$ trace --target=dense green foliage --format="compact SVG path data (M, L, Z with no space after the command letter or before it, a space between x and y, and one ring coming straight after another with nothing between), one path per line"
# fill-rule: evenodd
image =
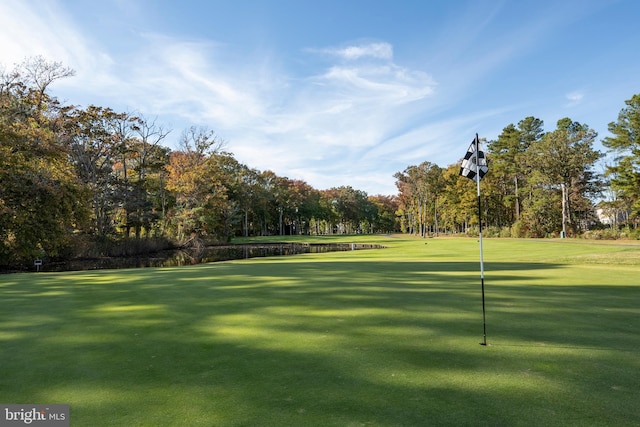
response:
M618 217L620 213L626 213L631 212L633 217L640 216L640 94L637 94L625 102L627 106L621 110L617 122L609 123L609 131L613 136L604 139L602 143L616 154L615 164L607 166L607 174L611 179L614 196L609 206L614 211L614 217Z
M1 280L0 319L0 402L53 402L70 404L72 426L410 426L437 425L473 426L637 426L640 422L639 305L640 245L593 244L575 240L485 239L485 250L488 347L482 346L482 319L477 244L471 239L364 236L304 237L305 241L380 243L388 249L341 252L246 260L176 268L6 275Z
M57 258L126 254L174 245L199 245L205 242L225 241L235 236L406 232L418 235L477 231L477 208L474 183L459 176L457 164L444 168L427 161L396 174L397 195L371 195L347 185L320 191L303 181L281 177L270 171L259 171L237 161L213 131L201 127L183 130L176 150L161 145L170 132L154 121L134 113L119 113L102 106L79 107L62 105L48 90L54 81L72 76L74 71L36 57L0 75L0 265L26 265L41 257ZM497 140L487 144L490 173L482 180L484 226L494 235L542 237L558 235L561 230L573 236L599 224L592 203L602 188L601 178L593 169L601 154L592 148L597 134L586 125L565 118L558 121L556 130L544 133L542 121L531 116L507 126ZM625 213L627 225L637 226L639 177L638 146L638 107L640 96L636 95L610 129L614 136L603 141L620 155L609 169L615 200L601 206Z
M481 183L484 226L503 231L505 236L522 237L543 237L556 235L562 230L571 234L586 230L597 223L593 202L601 188L599 178L593 169L601 154L592 147L597 134L587 126L565 118L558 121L556 130L545 133L542 128L543 122L535 117L527 117L516 125L507 125L496 141L489 141L487 150L490 170ZM477 212L476 187L474 182L458 177L459 165L450 165L446 170L425 161L420 166L411 166L397 175L404 230L425 235L428 229L436 234L441 230L452 232L464 232L471 225L477 226Z
M53 256L62 254L69 243L70 233L87 219L87 207L83 202L87 191L80 183L69 160L63 139L66 132L66 123L64 119L69 112L69 108L63 107L47 95L47 88L54 78L70 75L70 71L56 65L51 74L45 74L36 62L25 65L22 76L17 72L2 76L0 86L0 264L14 263L26 258L31 259L39 257L45 250Z

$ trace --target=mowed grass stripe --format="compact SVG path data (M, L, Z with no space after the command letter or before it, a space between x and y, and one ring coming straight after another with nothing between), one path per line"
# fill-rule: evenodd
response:
M5 275L0 278L0 401L8 403L70 403L73 425L341 426L482 425L640 425L639 298L640 246L550 241L484 239L488 347L483 347L478 247L476 239L352 236L307 239L385 244L386 249L251 259L178 268Z

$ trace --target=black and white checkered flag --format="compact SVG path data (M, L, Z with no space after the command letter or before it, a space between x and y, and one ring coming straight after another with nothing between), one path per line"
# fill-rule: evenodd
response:
M460 175L464 176L475 181L478 174L480 180L488 171L488 167L485 154L476 135L468 150L463 159L460 170Z

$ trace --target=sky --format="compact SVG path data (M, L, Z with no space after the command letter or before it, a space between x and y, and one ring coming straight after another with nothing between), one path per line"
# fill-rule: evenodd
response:
M633 0L325 0L321 1L293 0L0 0L0 70L8 71L26 59L40 55L76 70L75 76L55 82L50 92L66 103L81 106L97 105L123 112L136 112L172 131L163 143L176 150L185 130L192 126L212 131L239 162L260 171L271 170L280 176L303 180L318 190L347 185L370 194L397 195L394 174L426 161L445 167L459 162L476 134L490 141L496 139L504 127L530 116L544 120L544 130L555 131L557 120L567 117L591 127L600 134L595 148L603 150L600 140L608 135L607 127L634 94L640 93L640 2Z

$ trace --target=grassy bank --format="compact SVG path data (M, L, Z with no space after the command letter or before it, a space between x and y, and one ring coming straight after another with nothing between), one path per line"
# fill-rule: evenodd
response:
M472 239L352 236L313 239L320 241L382 243L387 249L263 258L176 268L4 275L0 281L0 403L70 403L72 425L299 426L538 425L640 425L640 373L640 246L571 241L484 239L488 347L481 346L482 324L477 241Z

